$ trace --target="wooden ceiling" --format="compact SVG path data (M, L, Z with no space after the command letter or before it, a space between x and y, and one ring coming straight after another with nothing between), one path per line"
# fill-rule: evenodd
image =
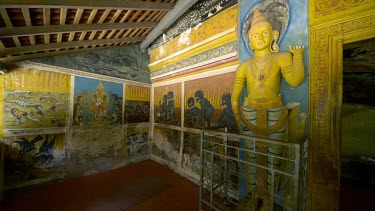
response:
M140 44L166 14L173 9L176 4L177 0L60 0L0 0L0 61L4 63L9 63L23 60L83 52L87 51L126 46L136 44Z

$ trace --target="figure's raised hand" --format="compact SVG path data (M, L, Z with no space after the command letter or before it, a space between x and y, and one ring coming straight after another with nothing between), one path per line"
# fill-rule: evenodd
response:
M297 45L293 46L289 45L289 51L294 54L299 53L301 54L305 51L305 47L300 45Z

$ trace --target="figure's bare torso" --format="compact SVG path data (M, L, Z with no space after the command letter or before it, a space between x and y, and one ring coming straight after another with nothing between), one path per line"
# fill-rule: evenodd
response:
M252 58L248 60L243 64L246 69L245 74L248 92L247 99L248 102L259 103L266 103L271 101L278 100L278 96L279 92L281 74L280 71L280 66L278 62L278 55L272 53L260 61L255 58Z

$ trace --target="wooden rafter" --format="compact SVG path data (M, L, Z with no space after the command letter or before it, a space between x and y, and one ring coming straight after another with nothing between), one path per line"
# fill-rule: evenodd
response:
M168 11L173 9L175 5L174 3L147 2L130 0L129 1L117 0L97 0L93 1L83 0L0 0L0 7L5 8L17 8L21 7L26 8L73 8L78 9L76 8L91 9L108 9L131 10L166 10Z
M109 23L95 24L63 25L35 26L1 28L0 33L0 37L26 36L29 35L47 34L64 33L87 31L91 31L114 30L124 29L139 28L151 28L156 26L158 22L129 22L125 23Z
M58 43L54 43L44 44L33 46L27 46L10 48L0 49L0 56L16 54L31 52L35 52L39 51L55 49L66 48L72 48L86 46L92 46L106 44L110 44L122 42L137 42L142 41L146 38L143 36L141 37L129 37L123 38L103 39L93 40L75 41Z

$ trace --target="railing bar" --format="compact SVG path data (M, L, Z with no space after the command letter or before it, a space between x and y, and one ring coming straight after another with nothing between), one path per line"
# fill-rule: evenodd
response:
M237 147L229 146L227 146L227 147L240 150L246 152L248 152L260 155L271 156L275 158L281 159L283 160L290 161L294 162L295 160L296 159L291 159L283 157L280 157L276 155L271 155L267 153L263 153L255 151L250 150ZM206 143L210 143L212 145L216 145L225 147L225 145L224 144L216 143L207 141L203 141ZM207 147L205 150L209 148L213 148L215 146L209 146L211 147Z
M256 164L250 163L246 161L230 157L230 159L235 160L239 162L240 162L256 167L268 170L272 170L270 168L262 166ZM291 174L280 171L275 169L274 171L278 173L285 174L283 175L289 176L294 178L294 174ZM214 155L215 155L222 157L226 157L222 155L217 153L204 150L201 151L205 152L210 153Z

